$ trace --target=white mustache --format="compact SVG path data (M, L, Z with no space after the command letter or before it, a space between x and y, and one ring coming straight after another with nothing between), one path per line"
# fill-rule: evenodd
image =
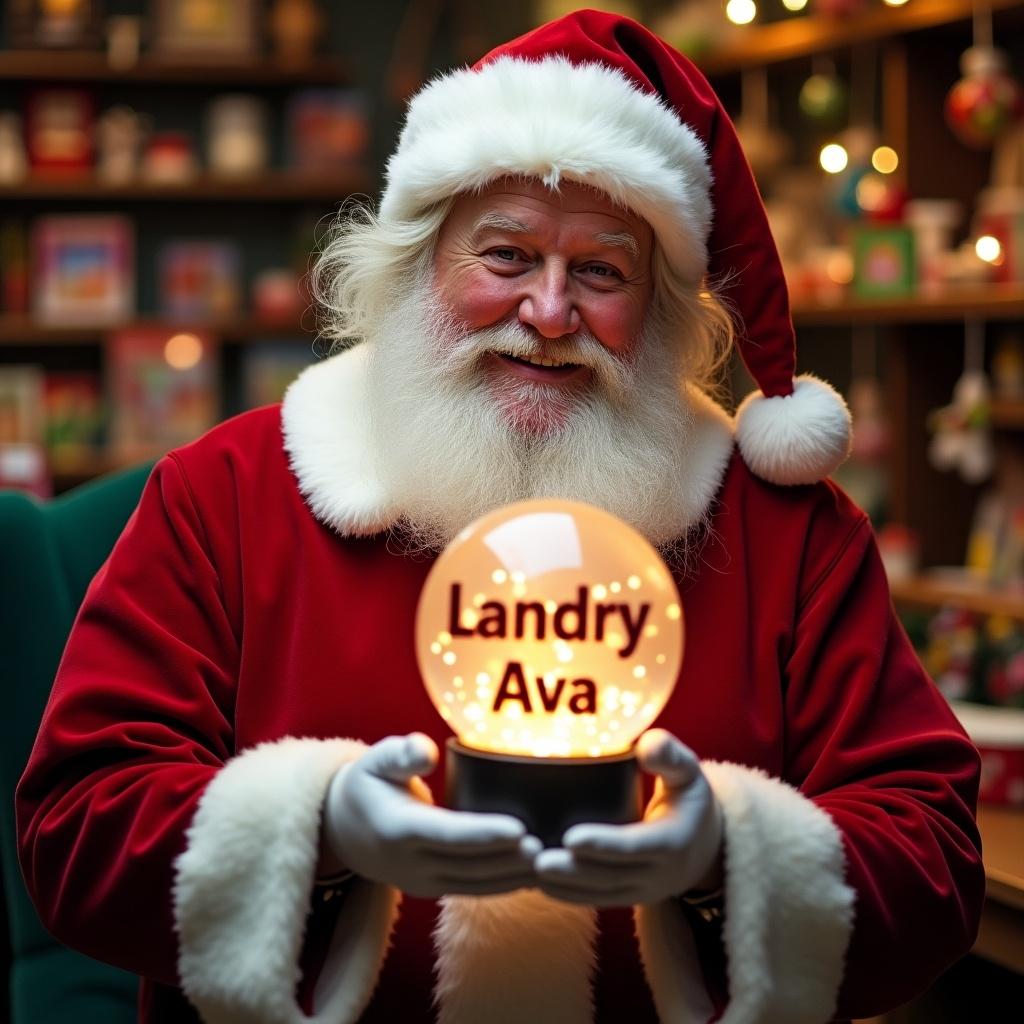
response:
M612 353L587 331L555 339L542 339L522 324L512 322L480 329L469 333L458 331L449 323L439 323L442 357L448 371L459 376L477 372L480 358L490 353L500 353L523 359L542 358L584 366L592 370L598 383L613 400L624 401L632 396L636 369L631 359L624 359Z

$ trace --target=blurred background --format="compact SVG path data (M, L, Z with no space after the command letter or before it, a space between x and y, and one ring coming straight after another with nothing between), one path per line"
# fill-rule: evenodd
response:
M985 754L982 812L990 893L978 949L919 1003L887 1021L1017 1021L1024 1010L1024 97L1024 2L950 0L639 0L597 6L633 15L699 63L734 118L766 203L789 281L801 369L830 379L847 396L855 421L854 455L836 476L873 519L900 614L926 665ZM553 0L517 3L464 0L376 0L372 4L301 0L4 0L0 57L0 485L48 499L113 470L152 458L242 410L277 400L297 371L324 353L305 282L312 252L346 197L377 195L406 98L436 71L473 61L492 46L579 5ZM738 364L730 381L736 401L752 386Z

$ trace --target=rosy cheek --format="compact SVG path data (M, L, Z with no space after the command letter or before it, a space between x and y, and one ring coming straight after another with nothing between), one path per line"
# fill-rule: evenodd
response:
M639 335L642 325L642 311L639 304L624 296L618 295L595 296L592 300L584 303L580 311L584 325L604 346L615 351L626 351Z
M517 309L517 294L511 279L490 272L480 267L453 278L444 289L444 300L458 319L471 328L487 327L506 319Z

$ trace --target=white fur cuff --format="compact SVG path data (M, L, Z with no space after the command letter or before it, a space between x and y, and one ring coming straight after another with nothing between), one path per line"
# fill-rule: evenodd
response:
M849 452L851 426L850 413L843 398L827 383L810 375L803 375L795 379L792 395L766 398L759 392L751 393L740 405L736 414L736 440L744 460L752 472L763 479L775 484L790 485L815 483L831 474L845 459Z
M723 810L726 834L724 943L728 961L730 1001L720 1024L818 1024L831 1018L844 970L844 959L853 924L854 891L844 882L844 856L840 832L828 814L789 785L748 767L713 762L702 765ZM675 1022L705 1021L709 1018L680 1010L693 1002L692 992L681 991L680 975L646 966L661 1018ZM682 911L674 901L640 909L639 918L642 945L644 932L688 934Z
M321 806L330 779L340 766L355 759L366 747L357 741L288 739L253 747L227 763L214 777L203 794L188 834L188 847L175 863L174 913L180 941L179 971L185 993L208 1024L291 1024L314 1022L338 1024L356 1020L371 996L397 910L398 894L386 887L357 880L346 899L335 935L357 936L355 941L334 942L325 971L333 979L314 1018L305 1017L295 1002L301 948L318 855Z

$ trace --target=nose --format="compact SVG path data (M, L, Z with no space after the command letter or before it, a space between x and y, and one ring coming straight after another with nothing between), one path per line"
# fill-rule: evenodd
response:
M553 339L573 334L580 328L580 316L569 293L569 284L567 267L552 260L538 272L530 277L525 294L520 302L518 313L519 321L534 328L542 337Z

